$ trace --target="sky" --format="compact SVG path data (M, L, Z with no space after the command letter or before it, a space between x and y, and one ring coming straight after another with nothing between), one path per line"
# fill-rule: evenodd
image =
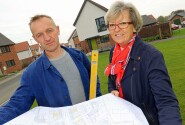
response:
M45 14L51 16L54 20L56 24L60 27L60 33L59 40L60 38L60 43L66 43L71 34L75 28L73 25L76 18L84 1L85 0L0 0L0 32L15 43L23 42L24 41L28 41L30 45L34 44L36 43L32 37L28 24L31 17L37 14ZM129 2L135 5L136 7L139 11L141 15L151 15L151 14L156 18L160 16L168 16L171 12L176 10L181 9L185 10L185 0L124 0L125 2ZM111 7L109 6L116 0L92 0L95 2L107 8Z

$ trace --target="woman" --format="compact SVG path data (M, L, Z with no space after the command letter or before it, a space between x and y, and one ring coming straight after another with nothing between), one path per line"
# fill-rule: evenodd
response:
M105 71L105 75L109 76L108 81L108 90L115 95L125 99L140 107L145 115L150 125L181 125L182 123L180 112L177 99L172 89L171 83L165 63L162 53L157 50L152 46L143 42L137 34L142 26L142 19L137 9L133 5L129 3L125 3L121 1L117 1L112 4L105 17L105 20L109 31L112 38L115 42L115 46L111 49L110 54L110 62Z

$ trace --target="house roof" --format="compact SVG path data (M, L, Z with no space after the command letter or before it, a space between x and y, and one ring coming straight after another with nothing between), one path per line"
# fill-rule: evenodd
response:
M181 12L181 13L176 14L183 17L185 17L185 12Z
M18 43L14 45L16 52L20 52L24 51L29 50L29 45L28 41L23 41L25 42Z
M16 44L13 42L1 33L0 34L0 46L12 45Z
M181 12L179 13L173 14L167 19L170 20L175 16L178 15L178 16L185 17L185 12Z
M68 37L68 41L72 38L76 37L77 36L78 36L76 29L71 33L71 34L69 38Z
M77 16L73 25L74 26L75 26L77 22L84 7L87 1L98 7L106 12L108 11L108 9L101 5L91 0L84 0L84 3L83 3L79 12Z
M143 26L146 26L157 23L157 21L153 16L149 15L150 16L146 15L142 15L143 22Z
M155 17L153 15L149 15L147 16L155 20L156 21L157 21Z

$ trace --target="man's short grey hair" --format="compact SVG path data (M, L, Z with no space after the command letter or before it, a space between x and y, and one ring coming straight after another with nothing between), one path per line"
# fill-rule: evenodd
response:
M32 23L42 18L48 18L49 19L56 25L54 21L51 17L47 15L42 14L38 15L40 14L36 15L32 17L31 18L29 24L30 27Z
M110 8L106 14L105 17L105 23L108 24L109 24L109 22L114 20L120 16L124 10L129 10L130 17L132 22L133 22L133 25L136 30L136 32L139 32L142 27L143 23L142 18L138 11L134 5L130 3L126 3L122 1L115 1L110 7Z

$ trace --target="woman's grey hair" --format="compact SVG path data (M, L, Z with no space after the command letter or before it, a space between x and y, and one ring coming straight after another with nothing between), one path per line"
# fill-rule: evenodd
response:
M122 1L115 1L110 7L110 8L106 14L105 17L105 23L108 24L109 24L109 22L114 20L120 16L124 10L129 10L130 17L132 22L133 22L133 25L136 30L136 32L139 32L142 27L143 23L142 18L138 11L133 4L129 3L126 3Z

